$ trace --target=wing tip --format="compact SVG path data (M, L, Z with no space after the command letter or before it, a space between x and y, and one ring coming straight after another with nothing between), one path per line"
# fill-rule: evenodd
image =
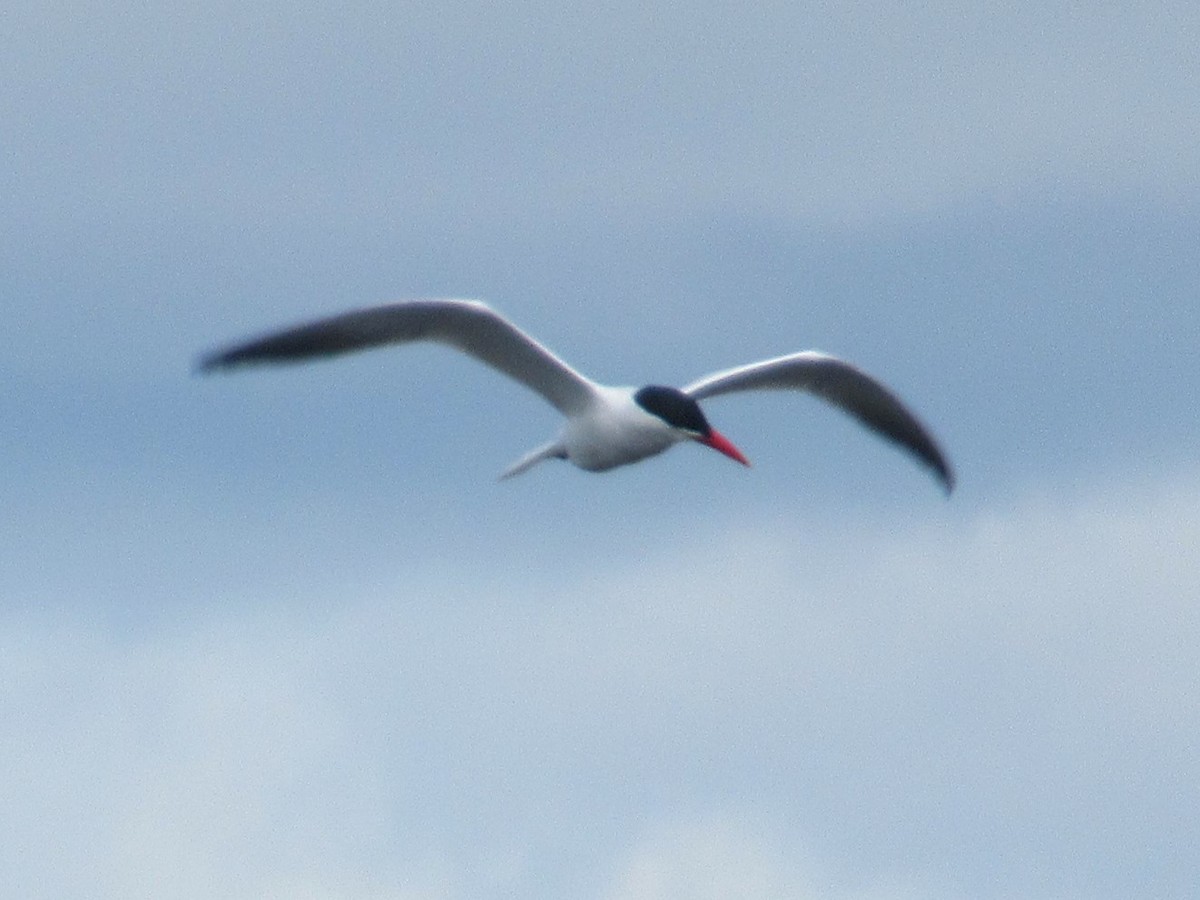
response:
M948 470L944 472L939 471L937 474L946 499L950 499L957 485L957 478L953 471Z
M227 369L230 365L225 358L226 354L218 352L204 354L195 360L192 367L192 373L195 375L206 375Z
M944 493L945 497L949 500L957 485L957 475L954 469L940 452L927 455L921 454L922 459L933 473Z
M235 348L231 350L221 350L208 352L197 358L193 365L193 374L201 376L224 372L243 366L255 361L255 359L244 352L245 348Z

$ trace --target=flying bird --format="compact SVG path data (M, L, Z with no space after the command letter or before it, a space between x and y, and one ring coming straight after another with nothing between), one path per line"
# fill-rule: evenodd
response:
M948 495L954 486L954 471L929 431L888 387L852 364L821 352L804 351L728 369L701 378L679 389L654 384L637 388L605 386L582 375L486 304L468 300L435 299L400 302L340 314L269 334L203 356L198 369L206 372L262 363L286 363L331 356L383 345L427 341L445 343L513 378L541 396L566 418L558 436L521 457L502 474L503 479L522 473L545 459L565 459L584 470L598 472L637 462L686 441L701 443L744 465L750 465L741 451L711 425L697 401L744 390L783 389L806 391L850 414L876 433L906 449L933 472Z

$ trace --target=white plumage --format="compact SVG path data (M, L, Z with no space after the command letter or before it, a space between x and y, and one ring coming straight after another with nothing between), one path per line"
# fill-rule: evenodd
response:
M736 391L772 389L804 390L847 412L872 430L907 449L932 470L948 493L954 486L954 472L929 431L885 385L855 366L822 352L806 351L754 363L708 375L680 389L652 386L637 389L605 386L586 378L484 303L465 300L417 300L354 311L275 332L206 356L199 365L203 372L265 362L291 362L329 356L382 345L424 341L442 342L478 359L540 394L566 418L561 431L553 440L529 452L506 471L504 477L516 475L545 459L563 458L588 471L601 471L643 460L687 439L703 443L744 464L741 452L710 425L696 401Z

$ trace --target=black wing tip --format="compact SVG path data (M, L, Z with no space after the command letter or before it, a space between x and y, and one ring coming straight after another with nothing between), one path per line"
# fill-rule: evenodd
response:
M354 349L353 345L338 335L314 338L305 327L296 331L272 335L224 350L213 351L200 357L195 366L197 374L203 374L265 364L288 364L342 354Z
M948 500L957 486L957 477L956 472L935 440L918 422L916 433L902 437L887 431L881 433L895 441L911 454L913 458L929 470L938 482Z
M237 350L232 351L216 351L205 354L197 359L193 366L193 373L197 375L208 375L213 373L227 371L248 362Z
M955 473L947 467L945 470L938 469L936 473L939 481L943 489L946 499L950 499L957 485L957 479Z
M399 301L355 310L300 324L284 330L270 333L233 347L210 352L200 357L193 366L194 373L200 375L265 363L292 363L306 360L339 355L371 345L354 334L355 321L390 308L434 306L472 316L501 317L486 301L469 298L424 298Z
M193 367L194 374L205 375L230 371L263 364L282 363L290 363L298 361L302 358L293 353L283 352L271 348L265 349L257 342L255 343L207 353L198 358Z
M194 362L192 370L194 375L205 375L222 370L228 367L228 363L224 359L225 354L221 353L209 353L200 357Z
M957 486L957 477L956 472L941 453L936 451L928 454L920 452L921 461L925 463L935 476L947 499L949 499Z

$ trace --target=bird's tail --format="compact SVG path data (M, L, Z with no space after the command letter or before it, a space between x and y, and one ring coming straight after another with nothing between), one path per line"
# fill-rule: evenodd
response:
M536 464L546 459L554 458L567 459L566 451L560 441L556 439L531 451L520 458L505 470L501 475L499 480L504 480L523 473Z

